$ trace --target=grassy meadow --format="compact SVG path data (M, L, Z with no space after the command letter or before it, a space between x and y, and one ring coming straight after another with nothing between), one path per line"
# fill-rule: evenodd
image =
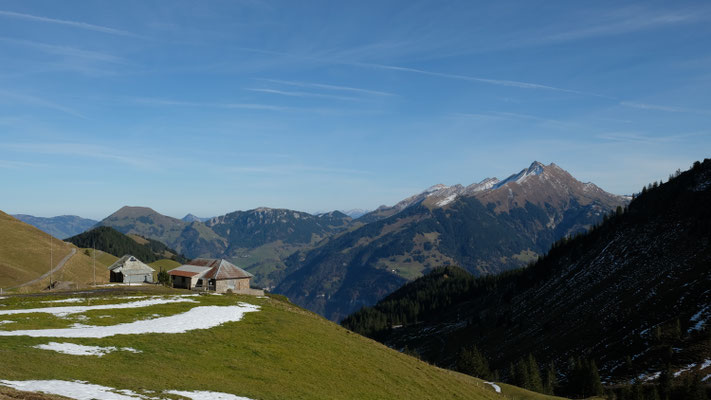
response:
M473 377L434 367L351 332L323 318L277 298L230 295L201 295L189 298L200 303L175 303L136 308L87 311L62 317L38 313L0 315L0 321L14 321L0 324L0 330L64 328L77 324L104 326L179 314L197 306L226 306L244 302L258 305L261 310L245 314L241 321L226 323L211 329L196 330L175 334L144 334L120 335L104 338L35 338L24 336L0 336L0 379L11 380L49 379L80 380L120 389L161 391L168 390L204 390L224 392L256 399L504 399L491 386ZM0 310L123 303L137 300L123 298L138 292L122 289L107 291L86 292L62 296L81 299L74 303L47 303L53 299L62 299L58 294L40 296L13 296L0 300ZM119 351L99 357L62 354L32 347L54 341L92 346L132 347L141 353ZM503 389L508 398L543 399L548 397L521 390ZM169 295L186 292L156 288L147 295Z

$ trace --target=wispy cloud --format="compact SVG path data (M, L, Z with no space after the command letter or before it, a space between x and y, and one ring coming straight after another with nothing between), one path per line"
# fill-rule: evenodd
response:
M250 48L238 48L242 51L307 60L318 63L347 65L357 67L386 70L418 74L450 79L508 87L514 87L526 89L546 90L606 98L613 98L602 94L556 87L543 84L529 82L510 80L496 79L440 72L414 68L374 63L348 61L337 58L333 58L326 56L301 55L275 51Z
M372 173L364 170L320 166L297 164L275 164L273 165L261 165L239 166L224 166L225 172L238 173L281 175L299 175L305 173L343 175L367 175Z
M689 108L672 106L631 102L623 101L625 102L620 102L620 105L626 107L655 111L659 111L677 113L689 113L705 115L711 115L711 110L705 110Z
M580 125L576 123L527 114L508 112L502 112L490 111L492 112L472 113L453 113L452 115L460 117L487 120L520 120L540 122L544 124L558 126L564 128L579 127Z
M257 103L231 103L209 102L200 102L155 98L131 98L130 101L151 106L164 106L187 107L225 109L239 109L268 111L283 112L314 113L328 115L372 115L382 112L379 110L359 110L351 108L345 108L341 109L335 108L311 107L288 107Z
M135 167L142 168L153 166L153 164L149 157L140 157L134 152L129 153L123 152L117 149L101 145L97 145L82 143L61 142L57 143L0 143L0 148L17 152L51 155L61 155L77 157L101 159L116 162Z
M0 168L9 169L35 168L47 166L43 164L26 162L10 160L0 160Z
M343 96L328 94L308 92L292 91L286 91L273 89L259 88L248 88L245 90L262 93L282 95L291 97L312 98L319 98L340 100L351 101L358 101L362 99L354 97Z
M307 82L291 81L272 79L260 79L260 80L277 84L301 87L317 88L329 90L350 92L359 94L381 96L395 96L395 94L387 92L368 89L345 86L317 83Z
M78 21L65 20L27 14L19 13L11 11L0 10L0 16L17 19L26 20L37 22L56 24L68 26L81 29L99 32L116 35L137 37L138 36L130 32L105 26L96 25Z
M616 142L622 142L640 144L657 144L674 142L690 137L701 135L706 133L699 132L671 135L657 136L647 135L635 132L611 132L602 134L596 136L600 139Z
M0 88L0 98L4 97L27 104L51 109L81 118L85 118L87 117L73 109L60 104L58 104L42 98L30 95L23 94L2 90Z
M71 47L54 45L32 41L9 38L4 37L0 37L0 42L2 42L29 47L39 50L46 53L68 57L81 58L97 61L117 63L121 63L124 61L120 58L109 54L79 49Z
M379 69L413 73L451 79L501 86L514 87L525 89L535 89L562 92L583 95L601 97L610 97L595 93L556 87L537 83L509 80L494 79L455 74L445 73L420 69L405 67L389 65L369 63L355 63L355 65Z
M291 108L265 104L251 103L228 103L206 102L195 102L156 98L136 98L132 99L137 103L158 106L173 106L196 107L232 109L264 110L271 111L283 111L288 110Z
M666 27L700 20L708 17L710 9L662 10L647 10L636 7L621 9L607 15L600 16L596 19L603 21L596 23L581 23L578 27L548 35L538 35L530 40L541 42L563 42L605 36L610 36Z

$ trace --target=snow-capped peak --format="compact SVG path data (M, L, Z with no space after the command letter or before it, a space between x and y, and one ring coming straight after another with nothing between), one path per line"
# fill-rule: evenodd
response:
M512 175L500 182L495 185L495 189L496 188L500 187L510 182L522 183L529 177L539 175L544 172L544 165L538 161L534 161L527 169L524 169L517 174Z
M486 178L478 183L471 184L464 189L464 194L470 194L474 193L488 190L496 186L499 182L499 178Z
M423 193L424 194L430 195L431 194L449 188L447 185L441 184L436 184L426 189Z

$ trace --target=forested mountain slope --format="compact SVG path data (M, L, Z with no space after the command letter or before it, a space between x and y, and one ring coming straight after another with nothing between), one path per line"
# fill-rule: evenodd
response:
M135 256L145 263L151 263L163 259L171 259L182 263L188 261L185 257L165 245L157 240L144 238L134 234L126 235L110 227L105 226L101 226L83 233L69 238L65 241L72 243L78 247L85 248L94 248L108 253L117 257L121 257L128 254Z

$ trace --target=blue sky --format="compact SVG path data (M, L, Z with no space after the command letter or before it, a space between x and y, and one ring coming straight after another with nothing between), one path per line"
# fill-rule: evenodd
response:
M267 205L309 211L374 207L395 202L436 183L469 184L491 176L502 178L536 161L558 164L582 181L591 181L612 193L627 194L711 154L711 3L705 2L401 1L314 2L310 1L0 1L0 180L3 211L47 216L70 214L100 219L124 205L144 205L178 218L189 212L205 217Z

